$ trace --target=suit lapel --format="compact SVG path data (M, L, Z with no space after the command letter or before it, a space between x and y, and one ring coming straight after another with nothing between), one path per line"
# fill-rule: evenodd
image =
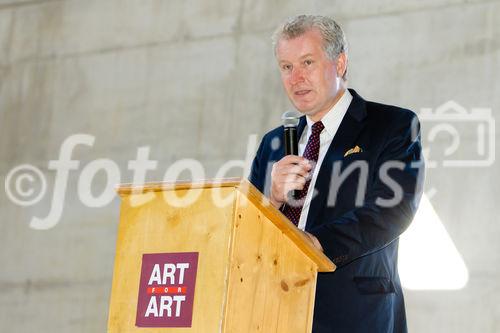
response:
M297 142L301 140L300 139L307 123L306 118L306 116L301 116L299 120L299 123L297 129Z
M312 199L308 215L306 226L310 227L314 226L314 222L321 209L325 207L325 203L329 193L330 183L334 162L342 160L345 152L354 146L359 135L365 124L364 120L366 116L366 103L355 91L350 89L353 99L328 149L319 171L315 184L315 191L316 195Z

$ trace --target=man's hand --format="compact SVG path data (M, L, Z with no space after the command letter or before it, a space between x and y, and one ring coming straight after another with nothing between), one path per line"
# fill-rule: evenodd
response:
M300 156L288 155L272 165L271 180L270 201L277 209L288 200L287 193L292 190L301 190L303 189L312 167L311 163L306 159Z

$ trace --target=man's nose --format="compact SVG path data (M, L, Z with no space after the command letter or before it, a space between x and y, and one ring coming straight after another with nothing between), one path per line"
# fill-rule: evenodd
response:
M296 67L292 69L291 78L290 77L291 84L295 84L304 81L304 73L302 68L298 68Z

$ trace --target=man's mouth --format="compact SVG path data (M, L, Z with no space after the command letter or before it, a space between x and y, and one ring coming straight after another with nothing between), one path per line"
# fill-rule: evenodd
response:
M297 90L299 91L295 91L294 94L298 96L302 96L306 95L312 91L310 90Z

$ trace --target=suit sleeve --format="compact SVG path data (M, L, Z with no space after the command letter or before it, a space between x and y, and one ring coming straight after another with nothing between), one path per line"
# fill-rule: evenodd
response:
M317 237L321 244L326 255L338 266L344 265L358 258L384 248L397 238L404 232L414 217L422 193L423 173L423 161L421 155L421 148L419 126L416 116L412 113L408 112L393 130L389 132L383 148L375 164L375 180L369 185L362 205L347 212L341 216L331 220L327 220L308 231ZM379 172L388 162L393 167L389 169L386 174L390 179L382 176ZM390 200L397 197L395 188L399 188L400 199L390 205L380 200ZM411 120L407 115L412 114Z
M265 135L259 146L252 164L249 177L249 181L258 189L263 193L265 180L262 174L263 173L262 166L265 162L262 161L262 156L265 143L266 136Z

